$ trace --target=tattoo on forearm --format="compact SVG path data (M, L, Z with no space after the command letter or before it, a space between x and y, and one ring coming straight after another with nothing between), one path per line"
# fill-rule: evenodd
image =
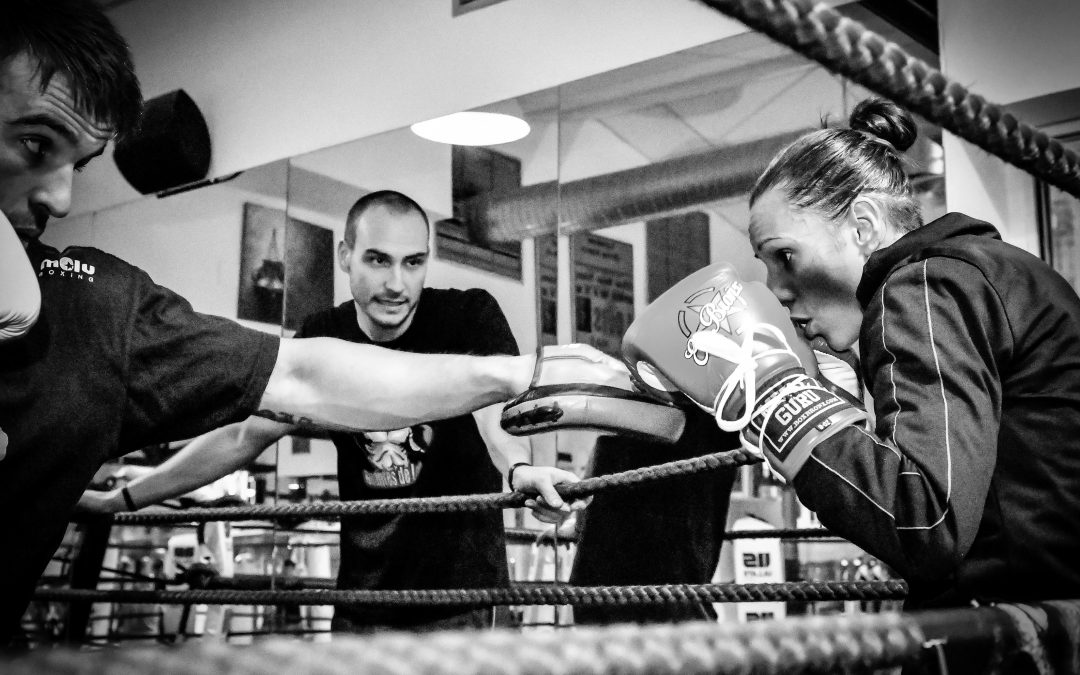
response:
M287 413L263 409L253 413L257 416L269 419L281 423L306 427L312 427L316 426L311 418L294 415Z

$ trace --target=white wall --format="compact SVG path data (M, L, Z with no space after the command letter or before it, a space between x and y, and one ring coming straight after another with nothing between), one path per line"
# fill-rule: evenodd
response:
M182 0L143 0L117 6L109 14L131 44L137 69L148 98L182 87L194 98L209 123L213 147L212 175L221 175L393 129L434 116L484 105L743 32L746 28L691 0L512 0L452 18L448 0ZM91 210L137 195L120 180L110 161L103 161L87 172L77 196L82 209Z
M1010 103L1080 85L1080 42L1075 34L1080 22L1080 2L1068 0L940 0L938 5L943 71L994 103Z
M943 72L994 103L1005 104L1080 86L1080 41L1075 38L1076 27L1080 25L1080 3L1073 0L943 0L938 3L941 43L941 63ZM950 210L961 211L990 222L1000 228L1005 239L1032 252L1038 251L1033 178L946 132L945 139L946 201Z
M145 0L120 6L111 15L130 41L148 94L153 95L183 86L205 112L216 143L214 173L223 173L390 130L412 122L497 101L723 37L744 28L697 3L686 0L513 0L453 18L448 3L440 0L319 0L300 2L293 0Z

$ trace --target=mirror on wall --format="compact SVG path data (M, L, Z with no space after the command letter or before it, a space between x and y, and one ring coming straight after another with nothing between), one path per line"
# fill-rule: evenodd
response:
M138 196L116 176L80 198L83 212L50 226L44 240L54 245L89 244L120 255L189 299L198 311L230 317L260 330L292 336L308 315L352 301L349 279L339 266L338 251L349 209L364 193L395 189L417 201L431 220L425 286L435 288L484 289L495 298L522 353L542 344L586 342L615 355L625 329L653 298L694 270L721 259L732 261L751 278L764 279L764 268L752 257L747 238L747 192L770 156L799 133L819 126L824 118L839 123L868 92L758 34L748 33L475 109L518 116L529 124L529 133L516 141L485 146L453 145L430 141L404 127L248 170L230 180L163 198ZM287 437L261 455L228 489L267 503L341 498L337 451L327 434L307 432ZM236 528L235 572L280 573L290 559L309 577L331 577L337 572L336 523L305 523L302 529ZM943 212L941 132L924 125L911 156L927 220ZM571 432L534 437L533 461L585 472L592 459L596 434ZM746 471L736 482L732 515L752 512L777 524L786 516L760 496L774 487ZM934 58L879 20L865 14L855 17L930 62ZM157 464L184 444L144 451L146 464ZM506 512L507 526L542 528L522 512Z
M566 289L558 300L569 307L560 341L582 342L618 356L624 331L650 302L693 271L722 260L733 264L746 280L765 281L765 267L755 259L748 239L748 197L753 184L773 156L796 137L825 123L844 124L854 106L871 93L759 34L750 33L560 86L558 232L565 261L558 268ZM673 553L664 559L638 563L642 577L670 581L706 581L678 576L697 563L716 566L715 581L740 581L740 569L730 547L725 547L717 562L698 557L712 542L701 530L721 531L742 528L814 526L812 514L759 467L743 467L735 477L729 502L715 493L732 487L719 478L681 491L657 487L623 503L614 497L584 514L585 540L612 541L591 545L616 558L634 553L611 542L640 538ZM646 449L627 443L590 443L579 435L575 449L591 472L610 473L732 448L716 444L738 442L692 431L671 447ZM919 143L906 153L927 221L944 214L942 156L939 130L921 122ZM818 573L815 565L856 559L863 553L850 544L807 546L785 557L803 564L799 579ZM632 519L610 514L636 509L635 499L651 505ZM603 567L582 547L584 570ZM718 612L731 618L747 608L719 607ZM877 29L895 36L896 32L877 20ZM518 211L527 209L527 199L517 200Z
M423 284L425 288L483 289L492 295L508 322L519 351L535 350L537 328L535 267L531 239L502 241L477 236L471 215L484 203L492 203L502 194L542 183L547 199L555 200L556 155L558 142L556 92L550 91L488 105L482 111L515 115L529 123L530 133L520 140L489 146L460 146L431 141L403 128L292 158L289 163L287 237L294 247L308 248L303 259L294 248L295 263L286 265L286 331L296 330L305 315L354 302L349 277L340 267L337 249L344 236L347 213L359 198L376 190L394 190L412 198L424 209L430 221L429 252ZM299 498L336 498L340 493L337 481L338 457L332 441L313 433L311 438L295 436L285 442L278 466Z
M740 35L648 63L606 73L561 87L560 200L559 231L570 239L572 288L571 338L617 354L622 335L637 313L672 284L722 256L759 273L745 240L746 214L741 202L768 159L796 135L817 125L821 114L836 111L843 102L843 84L830 73L758 34Z
M819 126L823 117L844 117L855 93L842 79L759 34L748 33L653 61L602 74L560 87L560 193L558 229L568 255L565 272L569 278L569 338L618 356L624 332L649 303L689 274L720 260L732 263L747 280L764 280L764 267L754 257L748 240L748 192L772 156L800 134ZM643 557L635 565L638 582L694 583L735 580L736 570L730 547L721 547L715 536L752 516L763 527L785 527L785 501L777 487L764 481L759 466L699 476L676 489L662 485L643 486L638 496L599 496L584 516L577 574L592 584L617 574L614 564L604 560L633 555L633 549L617 542L637 539L668 554ZM708 414L688 410L687 431L672 445L647 445L605 440L585 448L591 473L606 474L735 448L738 438L719 433ZM650 506L632 518L618 514L633 510L636 499ZM721 616L733 611L721 605L715 609Z
M421 138L406 127L248 170L231 180L162 198L137 195L111 167L95 163L75 186L80 213L51 225L44 239L52 244L88 243L116 253L146 269L159 282L183 293L198 310L234 318L259 329L291 335L308 313L349 300L348 280L337 267L336 252L349 206L361 195L375 189L397 189L418 200L432 219L432 259L425 282L433 287L484 287L496 297L523 352L541 343L585 341L612 352L624 328L651 299L683 274L723 255L754 267L745 245L745 193L764 160L791 135L819 125L822 119L840 120L866 92L762 36L751 32L476 109L520 116L531 128L521 140L490 146L445 145ZM927 147L917 160L930 209L940 205L941 156L937 130L924 129ZM934 56L879 19L855 6L843 10L932 64ZM588 279L575 276L577 267L590 268Z
M281 319L271 303L258 315L244 310L253 280L245 277L244 266L275 255L272 250L245 235L245 222L254 206L279 212L281 217L265 219L264 228L267 232L283 227L288 167L284 160L245 171L232 180L160 198L152 195L50 223L42 240L54 246L81 245L94 246L114 254L143 269L158 283L171 289L188 299L197 311L237 319L254 328L275 333L280 331Z
M752 256L747 237L747 193L769 157L800 133L820 126L823 119L840 122L868 92L757 34L749 33L477 109L514 115L528 121L531 133L518 141L490 146L447 145L425 140L406 127L290 159L286 237L292 244L318 251L286 268L285 330L290 335L305 314L351 301L349 282L334 256L350 207L362 194L381 189L399 190L417 201L432 220L431 253L425 284L437 288L484 288L496 298L523 352L542 344L585 342L615 354L628 324L650 301L691 271L721 259L733 261L752 278L764 279L764 268ZM283 441L278 466L287 499L338 498L338 454L329 439L312 433ZM533 437L534 461L586 471L597 435L571 432ZM760 477L742 476L735 490L746 500L733 508L741 513L764 503L759 494ZM929 159L941 134L927 127L925 153ZM928 177L941 174L940 152L936 163L924 162ZM518 514L506 524L539 525ZM768 519L782 521L779 504Z

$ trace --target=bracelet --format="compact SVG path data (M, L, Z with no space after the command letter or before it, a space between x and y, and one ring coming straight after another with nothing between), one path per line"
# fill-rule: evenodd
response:
M125 503L128 511L137 511L138 507L132 497L127 486L126 485L121 489L121 493Z
M519 462L514 464L509 468L507 476L507 482L510 490L514 490L513 482L513 478L515 470L519 467L524 466L532 466L531 462Z

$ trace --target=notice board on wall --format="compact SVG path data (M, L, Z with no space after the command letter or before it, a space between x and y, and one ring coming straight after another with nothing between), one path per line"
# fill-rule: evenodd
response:
M558 243L556 235L546 235L535 238L535 244L537 287L537 299L539 343L542 346L558 344L557 312Z
M285 211L255 203L245 203L243 213L239 288L237 314L239 319L282 325L289 330L298 330L305 316L333 305L334 245L333 232L329 229L288 217Z
M591 345L604 352L617 357L620 353L622 337L634 318L633 248L631 244L592 233L582 233L571 236L571 259L573 274L573 342Z

